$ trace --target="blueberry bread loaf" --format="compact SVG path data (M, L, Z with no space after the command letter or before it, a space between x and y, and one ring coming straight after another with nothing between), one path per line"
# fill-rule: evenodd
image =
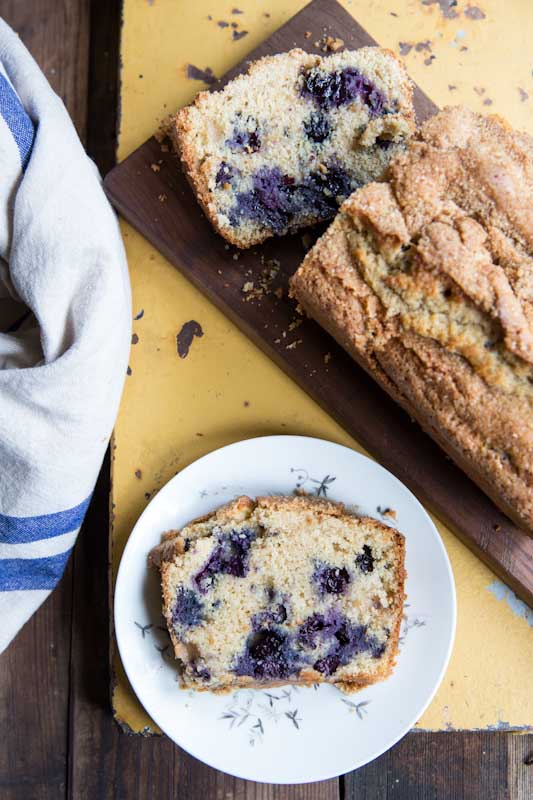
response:
M247 73L236 78L220 92L200 92L193 104L180 110L175 118L171 135L192 188L211 223L228 241L241 248L249 247L275 234L280 234L333 217L340 201L364 183L379 178L392 155L397 152L415 128L411 84L402 65L391 51L369 47L319 58L296 49L287 53L263 58L251 64Z
M292 292L306 312L320 323L401 404L510 518L533 534L533 139L513 130L501 119L457 107L447 108L424 124L405 152L391 161L386 182L369 184L349 197L331 226L307 256L292 280Z
M164 613L177 658L183 663L182 686L192 689L224 690L289 683L329 682L351 692L389 676L395 663L404 599L404 538L397 531L374 520L348 515L340 504L300 497L265 497L254 500L242 497L166 536L161 544L151 552L150 561L160 567Z

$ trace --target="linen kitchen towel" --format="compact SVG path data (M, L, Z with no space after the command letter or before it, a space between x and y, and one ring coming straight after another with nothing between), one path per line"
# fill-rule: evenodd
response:
M115 420L126 371L131 334L131 300L126 261L117 221L104 195L97 170L84 151L66 111L16 34L0 19L0 324L0 532L0 653L55 586L63 572L87 508ZM18 303L25 319L22 325L9 327L2 309Z

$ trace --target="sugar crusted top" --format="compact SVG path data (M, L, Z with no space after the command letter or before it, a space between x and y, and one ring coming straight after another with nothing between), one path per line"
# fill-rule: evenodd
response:
M304 307L317 316L326 305L336 334L400 401L425 424L428 418L454 456L518 523L533 530L533 472L531 462L533 440L533 140L526 134L515 132L502 119L457 107L447 108L425 123L406 149L392 160L384 183L366 185L345 202L335 222L308 255L292 280L292 290Z

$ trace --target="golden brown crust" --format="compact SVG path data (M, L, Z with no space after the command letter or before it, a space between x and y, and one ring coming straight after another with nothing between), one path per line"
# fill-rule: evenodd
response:
M246 496L239 496L211 512L191 520L184 528L213 520L220 523L237 518L243 518L250 514L255 507L254 501ZM148 556L148 562L150 566L161 567L163 561L171 561L175 556L184 552L184 529L167 531L162 534L162 542L151 550Z
M349 354L421 427L455 462L493 501L508 517L521 527L528 529L531 524L528 518L524 517L503 495L499 486L492 478L481 471L472 453L465 453L455 440L444 433L434 421L408 399L383 369L377 359L365 351L359 349L355 339L348 339L346 327L336 314L326 312L327 305L320 303L319 293L309 291L309 285L296 289L296 281L294 281L294 293L307 314L329 333ZM305 281L304 274L298 276L298 283L301 277Z
M494 117L487 118L459 108L446 109L423 126L417 140L390 164L387 184L370 184L352 195L324 236L310 252L292 280L291 290L302 306L372 375L515 522L533 533L533 407L533 140Z
M304 494L288 496L262 496L256 498L256 506L261 509L274 511L295 510L304 512L308 511L314 516L320 516L324 515L339 518L352 518L356 515L346 510L344 504L320 497ZM378 525L377 521L373 520Z
M241 495L217 508L211 512L196 518L187 523L187 527L216 518L217 522L225 522L225 521L244 518L250 514L255 507L255 503L253 499L245 495Z
M403 549L404 537L398 531L371 517L360 515L355 512L347 510L343 503L330 500L326 498L306 495L285 496L277 495L261 496L256 498L255 505L260 508L276 510L291 510L308 511L312 514L331 516L344 521L356 519L370 528L380 531L386 530L390 534L391 532L397 544L402 543Z

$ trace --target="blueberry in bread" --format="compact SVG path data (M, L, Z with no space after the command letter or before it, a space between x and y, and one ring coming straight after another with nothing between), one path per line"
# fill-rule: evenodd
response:
M219 233L235 246L247 248L275 234L280 235L334 216L340 202L358 187L380 176L388 162L415 129L411 84L401 63L391 51L373 47L323 57L307 54L300 50L263 58L251 64L247 73L234 79L221 92L200 92L193 104L180 110L174 119L171 135L190 183L208 218Z
M533 139L511 129L504 120L455 107L445 109L423 125L406 150L391 161L386 182L369 184L352 195L343 205L336 219L308 255L292 280L292 292L306 312L319 322L408 412L517 524L533 532Z
M353 691L383 679L391 673L397 653L404 598L404 540L402 534L374 520L348 514L340 504L303 497L239 498L209 515L189 523L180 531L167 532L162 543L150 553L150 562L160 567L164 612L175 653L183 665L182 685L189 689L222 691L240 687L261 687L286 683L307 684L325 682L336 684L345 691Z

